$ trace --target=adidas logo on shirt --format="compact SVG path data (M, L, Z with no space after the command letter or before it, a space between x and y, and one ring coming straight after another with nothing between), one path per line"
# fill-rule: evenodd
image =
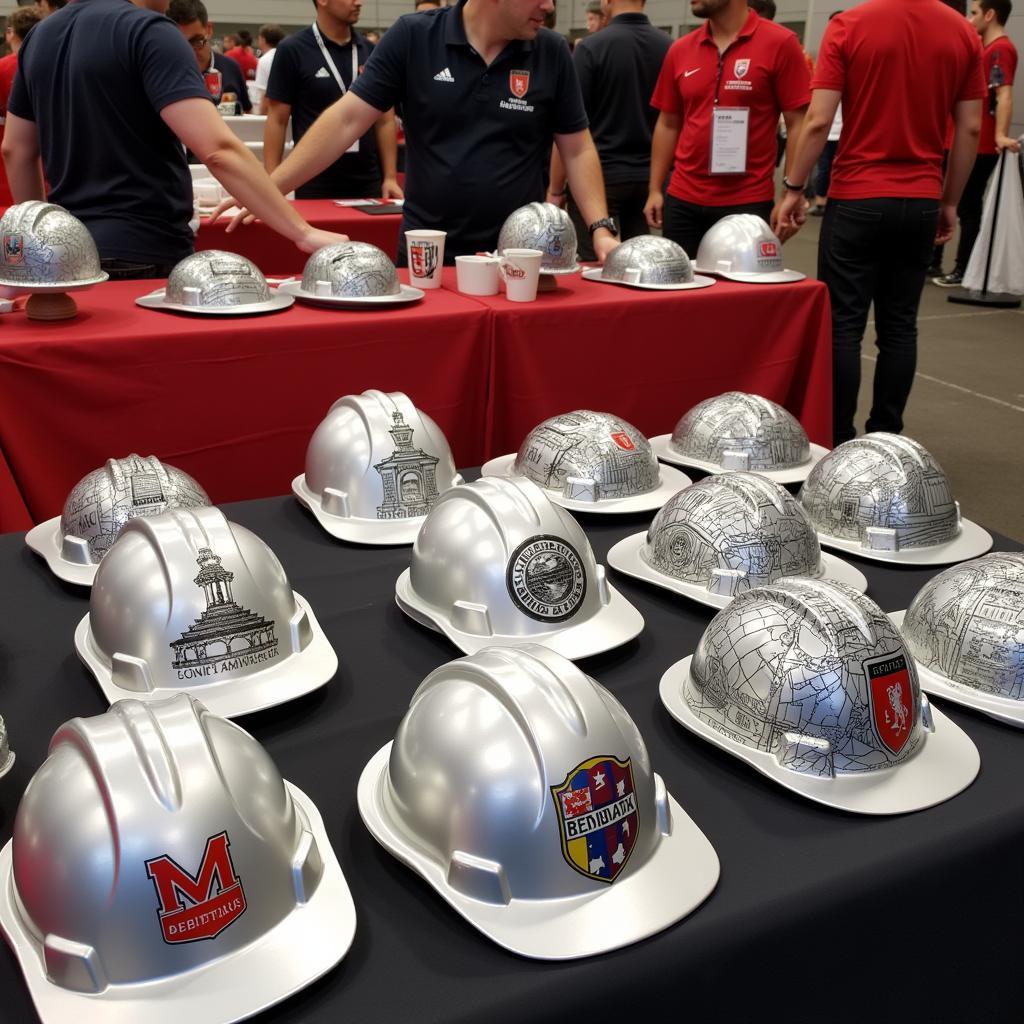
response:
M433 76L435 81L453 83L456 81L447 66L443 70Z
M330 77L330 74L326 68L322 66L316 73L314 77L317 78L326 78Z

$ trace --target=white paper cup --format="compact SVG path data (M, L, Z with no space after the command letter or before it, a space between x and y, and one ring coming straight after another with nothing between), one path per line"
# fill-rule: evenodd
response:
M499 290L499 261L497 257L474 255L462 255L455 258L458 291L464 294L484 296L495 295Z
M444 256L446 232L428 229L416 229L405 232L407 248L407 260L411 284L422 289L440 288Z
M532 249L505 249L500 259L499 266L500 275L505 282L506 296L510 301L529 302L536 300L541 265L544 253L540 250Z

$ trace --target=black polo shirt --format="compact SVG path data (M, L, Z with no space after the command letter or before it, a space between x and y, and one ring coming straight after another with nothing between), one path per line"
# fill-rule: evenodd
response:
M467 41L462 16L465 0L456 6L400 17L386 33L351 91L382 112L400 103L406 136L405 228L426 227L447 230L446 262L456 255L494 248L502 222L515 208L544 198L547 162L553 135L575 133L588 125L568 47L560 36L543 28L534 41L512 41L488 68Z
M182 145L158 115L165 106L189 98L209 98L191 48L170 19L122 0L76 0L34 27L20 49L18 71L9 101L10 113L36 123L51 200L83 220L96 241L101 257L170 264L192 253L194 239L188 224L193 212L191 180Z
M224 54L211 53L211 60L213 68L221 72L221 81L222 93L235 93L237 97L237 105L246 113L250 112L252 107L242 70L239 64L233 59ZM211 96L214 102L219 104L221 96Z
M652 134L659 113L650 103L661 67L672 41L668 34L652 26L647 16L640 13L626 13L614 17L606 28L579 40L574 51L574 64L579 78L584 102L606 183L615 184L648 181Z
M343 95L324 58L310 26L284 39L278 46L267 86L267 98L291 106L293 139L298 142L321 113ZM375 131L371 129L360 140L358 153L345 153L332 165L296 191L297 198L358 198L380 196L382 178ZM321 35L347 90L352 84L352 45L356 46L357 71L365 66L374 48L366 38L353 30L351 43L342 46Z

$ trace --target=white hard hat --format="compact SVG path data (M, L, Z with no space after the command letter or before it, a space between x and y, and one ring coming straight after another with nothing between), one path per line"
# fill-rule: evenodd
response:
M769 284L794 282L804 280L806 276L798 271L785 269L782 258L782 243L763 219L753 214L731 214L717 221L704 235L699 245L696 260L696 269L703 273L711 273L735 281L753 284Z

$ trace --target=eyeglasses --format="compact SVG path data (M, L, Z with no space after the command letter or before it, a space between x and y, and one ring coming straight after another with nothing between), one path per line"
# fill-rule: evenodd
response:
M192 48L196 51L200 51L209 46L210 41L209 37L197 35L189 38L187 41Z

